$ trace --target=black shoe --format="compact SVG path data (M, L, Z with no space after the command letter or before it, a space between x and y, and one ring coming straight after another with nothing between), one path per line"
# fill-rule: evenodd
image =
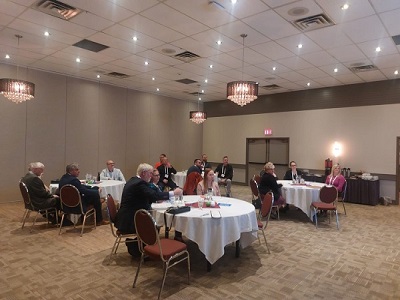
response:
M64 218L62 225L63 227L68 226L73 226L74 224L72 221L66 218Z
M133 241L137 239L133 239L127 238L125 242L126 245L129 253L132 257L141 257L141 252L139 250L138 243Z

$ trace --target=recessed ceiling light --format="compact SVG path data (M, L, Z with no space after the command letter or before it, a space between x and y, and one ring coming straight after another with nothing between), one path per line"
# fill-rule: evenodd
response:
M133 41L137 41L138 40L137 36L134 36L132 37Z
M205 79L204 82L207 83L208 81L208 79Z
M302 44L298 44L297 48L298 47L300 49L304 46Z
M81 62L80 58L76 58L76 62L79 62L77 63Z
M378 46L375 50L376 52L380 52L381 50L380 46L379 48Z
M5 56L5 59L10 59L10 57L7 53Z
M98 73L96 77L99 79L101 77Z
M204 93L204 90L201 90L201 93Z
M336 67L334 70L335 73L339 71L338 70Z
M307 86L310 86L311 85L309 81L307 84Z
M155 90L160 91L160 89L158 88Z
M394 73L394 75L398 75L398 70L395 70Z
M345 3L347 4L342 5L341 8L343 10L347 10L349 8L349 4Z
M237 2L237 0L231 0L232 5L233 4L236 4Z
M222 43L221 39L220 41L219 39L216 43L219 45L223 44Z
M272 68L274 72L277 68L275 67L274 67Z
M213 66L214 65L209 65L209 69L210 67L212 70Z
M147 61L146 60L144 64L147 65L150 63Z
M155 79L155 77L152 77L153 82Z
M50 36L50 33L47 31L45 31L44 34L44 36Z
M202 100L200 96L198 99L200 102Z

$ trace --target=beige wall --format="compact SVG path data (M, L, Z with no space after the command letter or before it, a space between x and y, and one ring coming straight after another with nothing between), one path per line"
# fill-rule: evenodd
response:
M273 132L273 137L290 137L290 151L289 156L290 160L296 160L300 168L315 169L323 169L325 158L333 158L332 151L332 146L335 140L343 144L343 155L338 159L343 167L348 167L355 171L361 170L372 173L391 174L396 174L396 137L400 135L400 124L398 120L400 113L400 104L342 108L293 112L269 113L264 114L209 118L204 125L203 140L203 149L208 155L210 161L220 161L223 155L228 155L231 163L246 164L246 138L263 137L264 128L271 128ZM394 182L387 193L394 196Z
M141 161L153 164L157 161L160 153L166 153L177 170L186 169L192 164L194 157L198 157L202 151L202 125L197 125L189 121L189 111L197 108L197 104L97 83L59 75L29 70L22 79L33 81L36 85L36 97L27 103L15 104L0 96L0 169L0 202L21 200L17 182L26 172L28 163L34 161L42 161L46 166L44 177L46 183L65 174L65 164L76 161L80 163L82 179L86 173L96 174L104 168L106 159L113 159L127 178L135 174L137 166ZM0 64L0 78L15 77L15 67Z

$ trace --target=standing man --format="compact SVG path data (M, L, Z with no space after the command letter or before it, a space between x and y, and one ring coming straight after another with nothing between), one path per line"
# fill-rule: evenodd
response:
M72 163L66 166L66 173L61 178L59 182L59 190L65 185L70 184L76 187L80 193L84 209L85 211L88 205L93 205L96 211L96 221L97 225L106 225L110 222L103 220L102 212L102 208L99 191L99 187L95 186L91 187L92 186L82 185L78 177L80 173L79 165L76 163Z
M202 169L201 160L199 159L195 159L194 161L194 165L193 165L189 168L187 172L187 177L190 173L195 172L196 172L200 174L202 173Z
M163 157L161 161L163 163L156 169L158 170L160 174L160 178L159 185L162 190L167 186L171 189L173 190L177 187L176 183L172 180L172 174L176 174L177 172L169 162L167 157Z
M206 154L202 154L202 159L201 163L202 169L202 171L203 173L206 168L212 169L212 168L211 164L207 161L208 159Z
M289 164L290 169L286 172L284 176L284 180L292 180L297 181L297 179L303 175L302 170L301 172L298 168L297 170L297 165L295 161L291 161Z
M34 162L29 164L28 173L20 180L27 186L29 195L32 203L35 208L41 209L56 208L58 211L60 208L60 201L58 195L52 195L49 190L44 184L41 178L44 172L45 167L43 163L39 162ZM55 215L49 214L49 221L53 222L56 220Z
M107 168L103 169L100 175L100 180L116 180L125 182L126 181L120 169L115 168L115 163L111 160L109 160L106 162Z
M221 184L226 186L227 193L226 196L229 197L231 196L231 187L233 175L233 168L228 162L228 156L224 156L223 159L223 163L218 165L214 172L218 174L218 184L222 185Z
M121 205L116 216L115 226L117 227L119 231L125 234L130 233L135 233L136 231L134 224L134 217L136 212L141 209L151 210L151 203L155 202L158 200L166 200L175 195L182 195L182 190L177 187L174 191L166 192L157 191L148 186L153 173L153 167L146 163L141 163L137 169L137 175L128 180L124 188L121 201ZM127 243L129 253L133 256L140 256L140 253L136 243Z

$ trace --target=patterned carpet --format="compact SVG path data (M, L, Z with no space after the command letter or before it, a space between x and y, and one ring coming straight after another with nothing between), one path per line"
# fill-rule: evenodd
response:
M241 252L240 258L235 258L235 247L231 245L226 246L224 256L214 264L211 272L207 272L205 258L194 243L188 242L191 259L191 284L187 285L184 264L171 269L168 273L162 299L400 299L400 226L399 221L400 206L370 206L346 204L347 216L340 214L341 230L337 231L335 223L324 222L318 230L302 212L293 207L286 213L281 213L281 220L272 220L267 230L271 254L267 253L266 248L257 241ZM131 288L138 262L130 257L122 244L117 255L108 266L108 256L114 241L109 226L101 226L94 230L89 228L81 238L78 231L69 230L59 236L57 228L49 226L42 219L30 234L29 226L22 230L20 221L24 211L22 203L0 204L0 254L0 299L157 299L162 274L160 262L147 261L141 271L136 288ZM233 196L249 201L251 197L250 187L233 186Z

